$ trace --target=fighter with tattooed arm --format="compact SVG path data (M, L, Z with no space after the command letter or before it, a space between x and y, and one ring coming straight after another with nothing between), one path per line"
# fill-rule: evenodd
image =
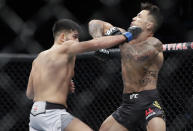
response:
M74 84L72 80L74 76L75 71L74 71L76 56L78 54L85 52L97 50L103 48L109 48L125 41L131 40L131 36L135 36L131 32L127 32L123 34L115 36L107 36L94 39L86 41L79 42L79 35L81 31L79 24L69 19L60 19L54 23L53 28L53 32L54 42L52 47L38 54L38 55L34 60L32 64L32 68L29 76L27 89L26 94L29 99L33 99L33 105L30 114L29 131L59 131L63 130L68 131L93 131L89 126L71 114L67 110L67 97L70 92L74 92Z
M119 45L121 57L122 75L123 83L124 87L123 91L122 102L119 108L108 117L102 124L99 131L130 131L142 124L145 125L148 131L166 131L166 126L164 118L164 113L160 105L159 97L157 89L156 90L158 75L159 71L162 66L164 58L163 59L162 45L161 41L154 37L153 36L155 32L160 25L161 18L159 9L157 6L150 4L144 4L141 11L133 18L129 28L128 27L128 32L134 28L139 28L142 30L134 30L133 34L141 32L131 41ZM125 32L124 30L113 26L109 23L99 20L91 20L89 23L89 32L93 38L100 37L106 35L114 35L121 34L121 32Z

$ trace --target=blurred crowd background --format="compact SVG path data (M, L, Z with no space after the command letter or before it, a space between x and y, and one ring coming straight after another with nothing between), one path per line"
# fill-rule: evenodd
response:
M81 40L85 40L92 39L88 33L88 22L92 19L99 19L104 20L113 24L113 25L121 27L127 29L132 19L140 10L140 6L142 2L148 2L156 4L160 7L164 17L164 22L162 26L156 34L156 35L163 43L184 42L188 42L193 41L193 0L92 0L88 1L82 0L0 0L0 53L15 53L36 54L43 50L47 49L51 46L53 42L52 31L51 32L52 26L57 19L64 18L68 18L72 19L80 24L83 30L81 36Z

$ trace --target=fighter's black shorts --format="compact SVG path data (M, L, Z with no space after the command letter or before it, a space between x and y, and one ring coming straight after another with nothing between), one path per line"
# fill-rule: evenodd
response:
M164 119L165 121L165 117L164 112L160 104L161 103L159 99L158 93L156 89L152 90L147 90L139 92L131 93L127 94L123 94L122 103L121 105L112 115L114 119L129 130L130 130L134 129L142 124L143 126L147 125L148 121L155 117L160 117Z

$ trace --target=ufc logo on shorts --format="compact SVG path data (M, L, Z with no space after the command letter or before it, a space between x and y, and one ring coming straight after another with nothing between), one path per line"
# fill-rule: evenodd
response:
M138 98L138 94L132 94L131 96L130 94L130 99L137 98Z

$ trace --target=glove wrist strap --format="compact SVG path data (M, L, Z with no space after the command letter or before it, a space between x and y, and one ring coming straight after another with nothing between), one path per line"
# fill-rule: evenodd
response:
M123 37L124 35L125 37L128 42L132 40L133 38L132 34L130 32L127 32L123 33Z

